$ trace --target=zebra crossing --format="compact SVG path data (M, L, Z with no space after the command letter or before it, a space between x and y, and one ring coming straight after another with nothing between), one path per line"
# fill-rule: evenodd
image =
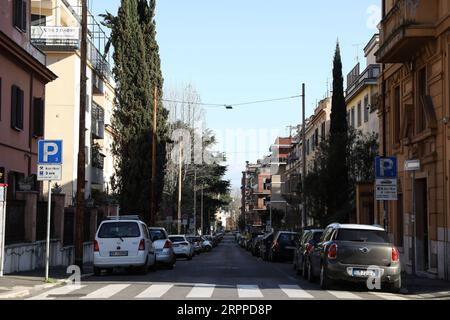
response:
M76 299L88 300L121 299L164 299L168 300L191 299L223 299L223 296L227 296L229 300L246 299L268 299L266 300L279 299L310 300L316 299L319 300L410 300L416 298L407 296L382 292L356 292L333 290L324 291L317 289L305 289L295 284L280 284L275 286L263 288L255 284L219 285L213 284L158 283L151 284L135 283L126 283L104 284L94 283L87 285L67 285L48 290L26 299L29 300L44 300L67 299L71 300Z

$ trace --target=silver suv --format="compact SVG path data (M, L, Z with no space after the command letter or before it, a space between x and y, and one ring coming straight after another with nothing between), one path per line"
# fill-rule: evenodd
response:
M366 225L338 224L331 224L325 230L320 240L314 247L308 259L308 277L311 282L318 276L320 279L320 284L322 289L327 289L336 281L367 282L368 278L379 279L382 285L390 291L397 292L401 290L401 270L399 254L397 249L390 241L387 232L381 227Z

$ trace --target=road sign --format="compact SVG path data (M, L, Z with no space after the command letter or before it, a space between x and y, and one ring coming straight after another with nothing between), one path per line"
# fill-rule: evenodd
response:
M38 140L38 164L62 164L62 140Z
M37 180L40 181L60 181L62 178L62 165L56 165L40 164L38 165L37 176Z
M379 201L394 201L398 200L397 189L397 179L376 179L376 200Z
M397 158L395 157L376 157L375 162L375 169L376 179L396 179L397 177Z
M416 171L420 170L421 164L420 165L420 160L406 160L405 163L404 167L405 171Z

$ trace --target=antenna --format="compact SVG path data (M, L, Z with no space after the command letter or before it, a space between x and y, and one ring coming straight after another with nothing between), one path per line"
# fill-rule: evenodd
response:
M356 56L355 58L357 63L361 62L359 60L359 58L360 50L359 52L360 47L364 44L363 43L359 43L357 44L353 44L352 46L356 48Z

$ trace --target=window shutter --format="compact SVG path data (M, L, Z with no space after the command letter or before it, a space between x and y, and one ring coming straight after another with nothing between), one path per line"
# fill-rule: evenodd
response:
M20 89L18 89L18 98L19 106L18 104L17 123L17 127L22 130L23 130L23 126L24 110L24 91Z
M27 28L27 2L26 0L22 0L22 10L21 15L22 19L21 24L21 29L26 32Z
M44 135L44 104L43 99L39 98L34 98L33 103L34 107L33 108L34 112L33 117L33 136L38 137L40 137Z
M17 88L16 86L12 86L11 93L11 126L12 128L16 128L17 116L17 93L16 95Z

